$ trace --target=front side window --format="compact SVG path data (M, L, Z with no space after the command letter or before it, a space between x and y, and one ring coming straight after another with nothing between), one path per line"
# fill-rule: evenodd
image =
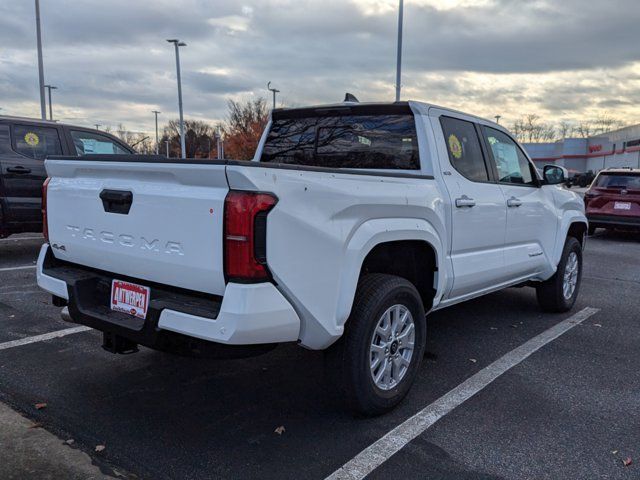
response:
M502 132L485 126L483 129L485 139L494 163L497 169L499 182L512 184L536 186L537 181L533 171L532 166L522 151L511 138Z
M359 115L323 116L300 118L282 118L273 121L262 152L261 162L268 162L334 168L396 169L418 170L420 166L415 121L412 115Z
M33 159L43 159L50 155L62 155L62 149L60 139L56 128L36 126L20 125L14 125L13 131L14 135L14 148L16 152Z
M71 130L71 134L74 144L78 156L90 154L128 154L130 153L108 137L103 135L85 131Z
M479 140L474 124L463 120L447 117L441 117L441 122L450 161L454 168L469 180L480 182L490 181Z

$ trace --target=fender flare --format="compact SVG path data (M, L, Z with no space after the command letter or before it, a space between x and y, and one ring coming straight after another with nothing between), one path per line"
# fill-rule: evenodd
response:
M347 243L344 258L345 263L338 286L339 292L336 314L337 328L342 332L346 321L351 311L359 277L364 260L374 247L380 244L394 241L411 240L423 241L431 246L435 252L438 271L434 305L438 302L443 293L445 284L444 249L441 237L431 223L423 219L411 218L382 218L367 221L361 224L351 237Z
M560 260L568 232L572 224L577 223L583 223L587 229L588 227L588 221L583 212L576 210L568 210L563 212L562 218L560 220L560 227L556 239L552 261L555 269L560 261Z

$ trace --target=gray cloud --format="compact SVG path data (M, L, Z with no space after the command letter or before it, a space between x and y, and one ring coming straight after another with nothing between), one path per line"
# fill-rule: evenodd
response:
M338 101L349 90L364 100L389 99L393 95L396 15L394 8L373 14L363 7L363 0L244 0L179 0L48 0L42 2L46 78L60 88L55 92L56 110L67 119L91 124L96 120L150 129L152 118L148 110L159 107L167 118L176 116L175 66L172 48L164 39L177 36L189 44L181 51L184 85L185 110L188 115L214 120L224 117L227 98L266 96L266 81L273 80L287 105ZM634 109L624 98L640 94L639 71L628 67L640 61L637 1L587 2L580 0L494 0L485 4L443 10L418 0L406 2L404 86L419 97L457 106L472 106L477 111L504 110L518 104L556 114L581 111L585 104L608 108ZM13 1L0 3L0 105L4 113L36 115L38 102L33 1ZM480 74L517 80L489 83L475 81ZM584 82L575 84L567 73L573 70ZM542 77L549 79L547 88L538 83ZM554 75L562 73L560 81L550 81Z

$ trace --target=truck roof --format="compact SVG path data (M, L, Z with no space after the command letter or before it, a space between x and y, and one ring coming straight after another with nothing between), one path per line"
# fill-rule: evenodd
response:
M65 122L61 122L57 121L37 118L18 116L0 115L0 122L5 121L22 121L31 123L35 124L48 125L54 125L71 126L84 129L95 130L94 128L79 126L81 125L73 125ZM104 131L100 133L105 133Z
M273 110L274 117L292 112L299 112L315 110L329 110L350 107L375 110L377 108L384 109L388 108L393 109L394 107L403 108L411 107L413 109L418 110L426 114L430 108L434 108L446 111L456 115L463 115L491 125L501 130L504 130L504 126L483 117L430 103L421 101L409 100L410 101L390 102L358 102L346 101L337 103L285 108L277 108Z

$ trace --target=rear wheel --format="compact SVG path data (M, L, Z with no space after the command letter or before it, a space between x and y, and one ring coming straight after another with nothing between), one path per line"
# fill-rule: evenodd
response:
M582 249L578 240L573 237L568 237L565 243L562 256L556 272L554 276L539 285L536 290L538 303L543 310L553 312L565 312L571 309L574 305L578 295L581 281L582 267Z
M423 305L419 294L414 286L404 278L383 274L368 274L359 283L351 314L347 322L345 333L341 339L327 351L327 372L336 390L350 410L365 415L379 415L395 407L405 396L413 384L424 354L426 335L426 323Z

